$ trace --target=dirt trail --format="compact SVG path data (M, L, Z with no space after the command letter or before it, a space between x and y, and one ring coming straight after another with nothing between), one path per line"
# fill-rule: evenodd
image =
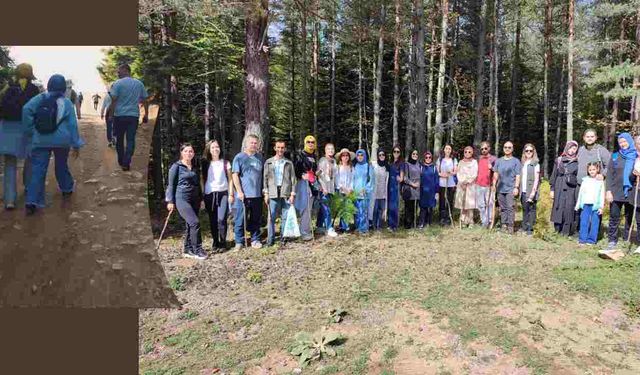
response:
M79 123L81 133L86 143L77 160L70 159L69 164L76 183L76 190L70 199L63 201L55 180L53 159L49 166L46 193L47 207L31 217L25 217L22 181L19 177L17 210L0 212L0 306L95 307L163 307L176 306L178 302L168 284L162 267L155 252L149 219L149 213L146 195L148 157L157 109L152 109L150 122L139 126L131 171L124 172L118 167L115 149L107 148L105 126L87 100L83 105L82 119Z

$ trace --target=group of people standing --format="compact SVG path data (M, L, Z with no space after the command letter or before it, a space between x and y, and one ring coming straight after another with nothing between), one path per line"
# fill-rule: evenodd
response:
M316 139L310 135L304 139L304 148L287 158L285 141L279 140L274 143L274 155L266 161L259 152L260 141L257 135L248 134L241 150L230 163L223 158L221 144L216 139L207 143L201 163L196 162L194 147L190 144L181 144L180 159L170 167L165 199L169 211L177 210L186 223L184 246L185 256L206 259L198 214L201 208L205 209L209 217L214 253L226 248L227 219L230 209L234 212L234 234L235 248L247 247L262 248L261 227L264 206L267 210L267 247L276 243L276 218L280 217L283 224L290 209L294 207L300 220L299 229L303 241L312 240L316 232L331 237L352 231L362 233L382 229L384 221L390 231L398 230L402 220L405 228L422 228L432 224L437 206L440 225L453 224L453 208L460 210L460 225L473 226L476 210L484 227L492 226L496 195L499 204L502 227L510 233L514 232L516 198L522 202L525 214L522 229L531 236L535 224L540 168L535 148L532 144L526 144L521 160L513 157L513 143L504 143L504 157L491 156L489 142L482 142L479 157L472 146L465 147L462 160L456 159L452 145L445 145L437 160L431 152L424 152L421 159L418 150L412 150L405 161L399 147L393 147L390 158L384 150L377 150L375 160L369 160L366 149L352 151L343 147L338 153L332 143L325 144L323 155L318 159ZM333 225L336 213L331 211L331 197L335 194L355 197L355 212L352 226L341 217L337 226ZM312 215L317 206L316 227L312 228ZM282 228L278 240L284 241ZM405 209L401 217L401 201ZM246 231L251 236L245 239Z

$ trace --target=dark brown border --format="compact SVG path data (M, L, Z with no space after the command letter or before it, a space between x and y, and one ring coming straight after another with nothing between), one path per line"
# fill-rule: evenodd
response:
M133 45L137 43L138 0L74 0L36 1L21 0L15 1L7 0L2 2L2 20L0 24L0 45Z

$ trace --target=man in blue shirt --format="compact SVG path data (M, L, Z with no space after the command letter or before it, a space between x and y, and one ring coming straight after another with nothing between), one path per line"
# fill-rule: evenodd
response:
M140 113L139 104L143 103L144 109L143 123L148 123L148 94L142 82L136 79L131 77L131 70L129 64L121 64L118 69L118 75L119 79L113 84L109 93L112 101L108 111L113 117L113 129L116 140L116 147L118 162L124 172L130 169L131 160L135 147L135 139ZM125 135L126 137L126 151L125 148Z
M236 155L233 160L232 167L232 177L236 192L234 226L235 248L238 249L242 248L244 241L245 229L249 231L251 235L251 247L258 249L262 247L260 240L260 228L262 212L262 193L263 159L261 155L257 153L259 141L258 137L252 133L246 136L244 144L244 150ZM246 219L246 228L244 227Z

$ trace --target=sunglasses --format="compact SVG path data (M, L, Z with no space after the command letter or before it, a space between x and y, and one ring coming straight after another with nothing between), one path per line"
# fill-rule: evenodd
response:
M465 150L464 153L471 153L474 151L470 150Z
M511 149L514 147L510 146L504 146L503 149Z
M535 150L529 149L528 150L524 150L526 151L524 152L531 153Z
M425 156L425 159L432 159L432 156L428 155L429 156Z
M398 150L394 150L393 152L394 154L398 154L401 152Z
M306 143L311 144L315 144L315 142L313 141L306 141Z
M482 147L481 150L489 150L489 148L487 147Z

